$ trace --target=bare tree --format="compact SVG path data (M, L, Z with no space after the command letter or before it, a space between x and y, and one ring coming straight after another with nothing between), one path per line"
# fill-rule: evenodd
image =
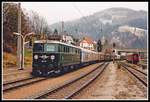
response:
M17 31L18 29L18 5L14 3L3 3L3 13L2 11L3 15L3 43L4 41L3 46L3 50L7 52L9 52L15 54L17 49L16 50L17 39L18 38L14 37L13 32L19 32ZM29 23L27 18L28 18L26 14L24 14L24 12L21 8L21 32L23 35L28 33L30 32L30 28L28 23Z
M37 13L38 12L31 11L30 13L30 17L29 17L32 30L34 32L38 35L44 36L50 33L51 31L46 20L44 19L46 18L44 18Z

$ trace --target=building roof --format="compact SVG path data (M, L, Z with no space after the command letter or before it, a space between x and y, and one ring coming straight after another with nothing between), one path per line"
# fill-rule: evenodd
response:
M84 37L82 41L80 43L82 42L83 43L87 42L89 44L94 44L94 42L91 38L87 37Z

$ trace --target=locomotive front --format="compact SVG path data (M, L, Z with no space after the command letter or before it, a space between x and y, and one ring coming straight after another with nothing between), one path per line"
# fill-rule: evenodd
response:
M58 67L59 58L59 54L57 53L58 47L58 45L54 43L34 43L33 49L33 53L32 68L32 73L33 75L37 75L46 76L54 72Z

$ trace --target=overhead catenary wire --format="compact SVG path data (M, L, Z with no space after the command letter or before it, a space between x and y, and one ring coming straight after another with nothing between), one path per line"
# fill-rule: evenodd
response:
M87 23L89 23L89 25L91 25L92 28L96 30L94 31L98 34L97 30L94 26L93 28L93 25L90 24L88 19L87 19L78 7L74 4L72 4L73 6L80 14ZM102 28L101 26L100 32L102 32ZM96 22L96 24L97 24L97 23ZM97 38L97 37L96 36L96 38Z

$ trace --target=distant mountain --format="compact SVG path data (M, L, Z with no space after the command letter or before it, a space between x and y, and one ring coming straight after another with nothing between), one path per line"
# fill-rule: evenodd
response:
M126 26L122 26L118 28L118 30L111 33L108 39L109 39L110 43L114 43L112 42L118 43L116 44L120 47L122 47L127 48L125 47L132 48L147 48L147 30L142 29L133 27Z
M112 35L115 36L117 36L119 39L122 35L121 32L116 33L112 34L113 32L118 31L118 28L125 25L132 27L135 27L140 29L147 30L147 12L145 11L136 11L131 9L125 8L111 8L98 12L97 12L91 15L75 20L67 22L64 23L64 30L68 32L74 36L78 38L82 38L84 36L88 36L92 37L96 41L103 36L108 39L112 41L113 39ZM123 44L119 46L141 48L145 47L145 42L142 42L144 39L145 41L148 40L143 37L143 40L141 41L139 39L138 39L134 41L130 43L132 44L125 44L121 41L116 43L121 43ZM58 29L59 33L61 30L61 22L50 25L53 31L55 28ZM132 40L133 36L137 37L137 35L134 35L128 32L124 32L124 35L128 34L131 35L131 36L125 37L124 41L125 40L127 42L131 40ZM118 34L119 33L121 34ZM138 44L140 45L137 45ZM130 45L132 46L129 46Z

